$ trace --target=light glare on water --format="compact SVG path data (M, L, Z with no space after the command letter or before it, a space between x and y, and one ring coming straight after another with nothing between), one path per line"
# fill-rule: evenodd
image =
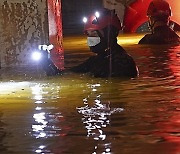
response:
M127 51L135 60L140 72L139 78L128 80L124 80L117 78L102 79L100 78L94 78L84 74L78 74L67 72L61 76L47 77L36 70L21 70L15 77L11 70L1 71L0 94L0 149L2 153L52 153L56 154L63 153L91 153L96 154L101 153L108 154L115 153L130 154L134 153L143 154L161 153L176 154L180 153L180 109L179 105L180 101L180 46L143 46L137 45L139 35L130 35L120 38L119 40ZM80 63L90 55L85 44L80 47L77 43L79 38L74 38L76 43L69 43L69 49L66 53L66 65L71 66ZM65 38L66 43L71 38ZM80 40L84 43L86 41Z

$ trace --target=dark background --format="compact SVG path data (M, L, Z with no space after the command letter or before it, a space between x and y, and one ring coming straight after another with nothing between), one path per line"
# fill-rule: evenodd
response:
M82 19L83 17L88 15L90 12L94 11L103 6L103 1L101 0L62 0L62 13L63 31L63 35L74 34L82 34L83 32L83 24Z

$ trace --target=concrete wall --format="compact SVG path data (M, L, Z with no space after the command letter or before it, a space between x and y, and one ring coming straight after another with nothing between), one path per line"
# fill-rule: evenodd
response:
M0 0L0 48L1 64L2 66L23 65L30 63L31 63L31 60L29 56L31 51L36 49L38 45L39 44L45 42L47 35L47 22L45 17L47 13L46 11L46 7L45 0L7 0Z

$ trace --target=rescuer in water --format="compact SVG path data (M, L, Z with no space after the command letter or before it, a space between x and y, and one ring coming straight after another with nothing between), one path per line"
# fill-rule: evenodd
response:
M149 5L147 12L148 22L152 33L150 34L146 34L139 42L139 44L179 44L180 42L180 37L169 27L169 23L171 14L171 9L168 3L164 0L153 0Z
M96 77L126 77L130 78L137 77L138 75L138 70L134 60L133 59L118 43L117 45L117 38L119 31L122 27L121 28L121 23L114 10L109 10L104 8L98 13L97 11L95 14L91 15L87 18L83 19L87 21L85 21L84 31L87 36L87 42L90 49L95 55L91 57L81 64L72 68L71 67L71 71L82 73L88 73Z

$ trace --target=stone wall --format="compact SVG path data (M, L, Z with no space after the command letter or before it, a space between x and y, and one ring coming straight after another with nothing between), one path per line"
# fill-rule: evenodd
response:
M0 0L0 47L1 65L4 66L23 65L28 63L31 62L29 56L32 50L34 50L37 48L38 44L44 43L46 39L47 35L47 21L45 16L47 14L45 1L39 0Z

